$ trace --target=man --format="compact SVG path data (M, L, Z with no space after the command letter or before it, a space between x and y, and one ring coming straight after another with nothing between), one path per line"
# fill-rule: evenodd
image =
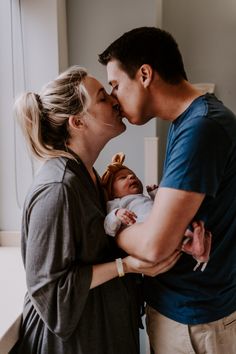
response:
M236 116L228 109L212 94L203 95L188 82L178 45L170 34L160 29L151 27L143 27L127 32L111 44L99 57L99 61L107 67L108 80L112 88L112 93L118 98L123 113L132 124L143 125L155 116L171 122L167 145L166 157L163 175L151 215L143 224L135 224L121 232L118 237L118 244L129 253L152 262L160 261L169 256L180 243L184 230L194 220L204 220L206 226L212 233L212 247L210 260L204 272L193 270L194 264L192 258L185 254L169 272L154 278L145 278L145 299L147 303L147 328L151 345L156 354L201 353L214 354L236 354L236 178Z

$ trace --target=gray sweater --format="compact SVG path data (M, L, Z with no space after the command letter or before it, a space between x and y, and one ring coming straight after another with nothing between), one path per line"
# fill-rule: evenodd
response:
M115 244L113 239L105 234L103 226L105 211L105 203L100 185L96 188L86 169L80 160L75 161L64 158L56 158L48 161L42 166L26 199L23 212L22 229L22 253L26 274L28 291L25 298L20 340L10 353L36 354L139 354L138 326L139 316L136 292L136 276L130 275L109 281L89 291L92 274L92 265L113 260L120 256L119 251Z

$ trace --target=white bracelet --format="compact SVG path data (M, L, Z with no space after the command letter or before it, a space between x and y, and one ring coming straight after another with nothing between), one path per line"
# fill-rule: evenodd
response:
M125 274L123 264L123 262L121 258L117 258L119 259L116 259L116 265L119 277L123 277Z

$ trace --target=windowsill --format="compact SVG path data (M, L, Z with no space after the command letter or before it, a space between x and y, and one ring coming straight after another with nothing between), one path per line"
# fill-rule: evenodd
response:
M20 247L20 232L16 231L0 231L0 248L1 246L6 247Z
M0 312L1 316L0 327L0 354L7 354L17 340L19 331L24 298L26 291L25 273L22 261L20 247L14 245L19 245L19 233L14 232L10 233L0 232L0 285L1 289Z

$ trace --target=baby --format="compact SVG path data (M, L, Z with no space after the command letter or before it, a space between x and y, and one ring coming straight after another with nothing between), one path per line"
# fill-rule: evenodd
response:
M112 163L108 166L101 179L102 180L102 184L106 191L108 200L107 205L107 215L104 222L104 226L105 230L108 235L115 236L121 227L125 227L131 225L136 222L143 222L149 214L152 208L154 199L157 192L157 185L147 186L147 191L149 196L143 195L143 187L142 183L132 170L131 170L123 164L125 157L124 153L118 153L112 157ZM186 230L185 237L181 246L183 251L193 256L198 261L194 269L195 270L203 263L201 270L203 271L205 268L209 259L211 243L211 234L206 231L205 233ZM195 227L199 225L203 228L203 221L194 222Z

